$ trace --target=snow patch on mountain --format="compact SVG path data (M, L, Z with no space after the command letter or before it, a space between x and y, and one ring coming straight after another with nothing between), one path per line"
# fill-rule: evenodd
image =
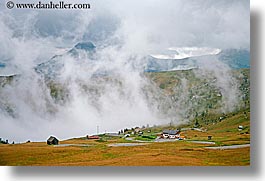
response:
M156 54L152 54L150 55L154 58L161 59L182 59L194 57L209 55L216 55L220 53L221 51L222 50L217 48L199 47L171 47L166 50L168 50L172 52L170 53L166 52L168 53Z

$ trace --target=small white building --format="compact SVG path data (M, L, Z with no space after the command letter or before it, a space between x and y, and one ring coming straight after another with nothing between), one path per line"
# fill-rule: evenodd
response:
M164 130L162 134L162 138L174 139L178 139L180 136L180 131L178 130Z

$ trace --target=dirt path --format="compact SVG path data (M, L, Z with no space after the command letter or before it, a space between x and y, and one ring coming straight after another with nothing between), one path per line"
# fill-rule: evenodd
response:
M108 146L116 147L127 146L140 146L148 144L149 143L116 143L112 144L108 144Z
M250 147L250 144L245 144L241 145L236 145L226 146L212 147L206 147L204 148L211 149L221 149L219 150L228 149L232 149L241 148Z
M86 144L60 144L58 145L54 145L54 147L65 147L72 146L83 147L87 147L92 145Z
M203 141L186 141L188 142L202 144L215 144L215 142Z

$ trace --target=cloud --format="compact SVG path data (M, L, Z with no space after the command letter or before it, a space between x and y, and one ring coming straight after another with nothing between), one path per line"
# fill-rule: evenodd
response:
M117 8L118 15L120 15L123 23L123 31L128 38L133 47L137 47L140 42L143 44L139 47L147 49L146 44L149 45L160 44L161 47L184 46L205 46L225 49L228 48L249 48L249 12L249 1L196 1L189 0L187 1L148 1L143 3L138 1L134 1L125 5L127 1L123 4L119 4Z
M109 38L115 32L117 37L125 39L126 43L133 48L139 47L138 50L148 50L156 48L178 46L207 46L215 48L249 48L250 35L250 13L248 0L238 1L233 1L223 0L219 1L209 0L180 0L172 1L168 0L142 1L137 0L133 1L127 0L120 2L111 0L101 1L90 1L91 6L90 10L77 11L71 10L40 10L36 11L30 10L17 10L11 11L4 8L3 13L7 14L14 19L12 23L18 26L12 25L12 28L18 29L13 33L25 35L26 30L31 33L33 31L39 35L43 36L66 37L73 40L79 40L83 38L91 39L96 41ZM35 20L31 19L27 24L24 20L29 18L29 13L37 16ZM88 2L79 0L78 3ZM68 0L68 2L77 2Z

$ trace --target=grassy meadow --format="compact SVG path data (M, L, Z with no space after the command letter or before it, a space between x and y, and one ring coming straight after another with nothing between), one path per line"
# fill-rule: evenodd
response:
M131 146L113 147L108 145L115 143L124 143L137 142L134 140L125 140L124 138L101 135L102 140L89 140L84 137L60 141L60 144L82 144L85 146L70 146L60 147L48 145L44 142L35 142L19 144L0 144L0 165L25 166L93 166L182 166L246 166L250 165L250 147L231 149L221 149L213 150L205 147L248 144L250 143L250 129L249 112L238 112L240 113L228 115L225 119L213 124L201 125L201 129L205 130L204 132L191 129L180 132L187 139L170 142L149 142L145 145L137 146ZM198 143L191 141L206 141L215 142L215 145ZM149 128L147 129L157 132L161 131L165 127L161 127ZM239 131L237 125L243 125L244 129ZM212 139L208 140L208 135L212 135ZM148 134L146 128L143 134ZM190 125L181 125L182 128Z

